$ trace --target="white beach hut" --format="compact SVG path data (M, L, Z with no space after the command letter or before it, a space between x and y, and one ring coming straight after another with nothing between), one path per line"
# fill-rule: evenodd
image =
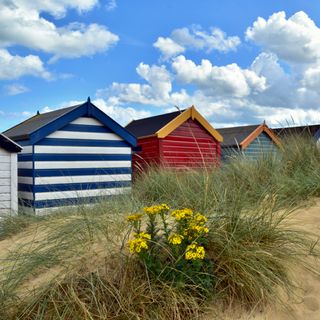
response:
M4 135L0 133L0 217L6 215L17 212L18 208L17 183L17 153L23 149L19 145Z

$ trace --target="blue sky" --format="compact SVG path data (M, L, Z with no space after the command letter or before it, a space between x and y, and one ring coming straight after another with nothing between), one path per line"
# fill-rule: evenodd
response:
M124 126L130 120L175 110L175 105L182 109L194 104L215 127L259 123L266 120L270 125L320 123L320 1L279 0L275 1L231 0L218 1L164 0L159 1L141 0L45 0L0 0L0 132L35 114L37 110L44 112L68 106L85 100L89 96L96 105Z

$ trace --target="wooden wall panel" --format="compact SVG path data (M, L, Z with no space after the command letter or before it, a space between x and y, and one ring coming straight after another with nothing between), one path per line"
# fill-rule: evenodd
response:
M209 167L218 165L220 160L220 143L217 141L196 121L189 119L165 138L160 140L160 144L161 164L166 167L182 168L185 167Z

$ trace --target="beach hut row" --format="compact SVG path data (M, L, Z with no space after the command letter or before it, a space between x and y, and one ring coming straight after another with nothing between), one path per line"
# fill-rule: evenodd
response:
M38 113L34 116L6 131L0 137L0 164L4 163L0 172L0 207L0 213L17 210L17 197L24 211L29 210L37 214L47 213L48 209L68 205L91 203L103 198L130 192L133 173L151 166L157 166L175 168L193 168L218 166L221 161L238 154L255 159L265 152L274 153L281 145L278 135L283 133L271 130L264 122L260 125L215 129L193 106L187 109L133 121L124 128L91 103L89 98L85 103L42 114ZM315 130L315 136L320 137L320 130ZM13 177L18 174L18 179Z

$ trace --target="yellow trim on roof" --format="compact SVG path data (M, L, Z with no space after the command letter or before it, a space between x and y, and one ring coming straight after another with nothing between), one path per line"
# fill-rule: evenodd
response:
M240 143L241 148L244 149L248 147L251 142L255 139L263 132L265 132L271 139L279 148L282 148L282 145L280 141L273 132L266 124L264 121L259 127L258 127L248 136Z
M167 136L181 125L186 121L189 119L196 120L205 128L207 132L211 134L217 141L222 142L223 138L218 131L214 129L210 123L198 112L194 106L193 106L180 113L177 117L172 120L163 127L156 132L156 136L159 138L164 138Z

